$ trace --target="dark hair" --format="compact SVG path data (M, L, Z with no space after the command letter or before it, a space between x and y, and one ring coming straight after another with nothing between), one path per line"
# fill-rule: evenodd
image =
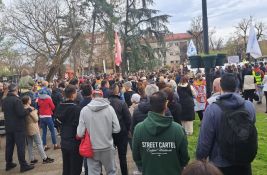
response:
M116 83L114 84L110 87L110 95L116 95L117 91L116 93L116 89L117 87L120 91L120 87L119 84Z
M83 96L90 96L92 93L92 87L90 83L86 83L88 84L82 84L81 88L82 92L81 92Z
M26 95L21 98L23 99L21 99L23 104L25 105L29 102L30 98L30 96Z
M167 101L167 94L165 92L161 91L160 91L158 92L157 92L151 95L153 96L150 96L150 101L151 109L152 111L157 113L161 113L165 110L165 106Z
M18 88L16 84L12 83L8 86L8 92L15 92L17 89Z
M226 73L222 76L221 80L220 85L223 91L226 92L235 92L237 87L237 79L235 75L236 74L230 73Z
M208 161L195 161L190 164L183 170L182 175L223 175L219 169L212 164L207 162Z
M66 98L71 98L72 95L76 93L76 86L75 85L71 85L71 84L67 86L64 91L64 94Z
M75 79L70 80L69 84L72 85L77 85L79 82L77 78L73 78Z
M103 88L107 83L106 79L105 81L104 79L101 83L101 88Z
M63 90L66 86L65 82L62 82L58 84L58 88L63 88Z

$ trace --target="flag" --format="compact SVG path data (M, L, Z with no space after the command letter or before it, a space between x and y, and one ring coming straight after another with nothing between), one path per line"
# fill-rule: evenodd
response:
M116 66L120 66L122 62L122 57L121 55L122 51L120 42L117 32L115 32L115 62Z
M249 36L247 47L247 49L246 53L250 53L251 56L256 59L257 58L261 57L262 55L262 54L257 38L255 30L253 25L251 25Z
M192 40L190 40L190 42L188 46L187 55L188 57L197 55L197 51L195 46Z

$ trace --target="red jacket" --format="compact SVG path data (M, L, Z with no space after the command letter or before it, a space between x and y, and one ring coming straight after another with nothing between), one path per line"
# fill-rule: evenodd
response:
M54 108L55 110L55 105L54 105L52 100L51 98L41 99L39 97L38 101L39 111L39 115L52 115L53 113Z

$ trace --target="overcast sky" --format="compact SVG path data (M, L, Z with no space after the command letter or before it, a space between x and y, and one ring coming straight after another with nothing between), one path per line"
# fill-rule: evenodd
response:
M216 27L217 35L224 37L228 37L235 31L234 26L243 18L248 18L252 16L259 21L264 21L267 27L267 0L207 0L208 9L209 25L210 28ZM189 29L190 25L190 20L194 17L202 15L202 0L155 0L155 7L160 10L164 13L171 15L170 22L169 26L171 31L176 32L185 32ZM267 35L267 30L264 34Z
M221 36L227 39L234 31L234 26L243 18L249 18L249 16L253 16L258 21L263 21L267 25L267 0L207 0L208 7L209 27L212 28L216 28L217 32L217 36ZM171 16L170 21L169 27L172 32L186 32L189 28L191 19L198 16L202 15L202 0L154 0L155 4L155 8L161 10L162 13L167 14ZM8 4L14 0L3 0L4 3ZM267 30L264 34L267 35Z

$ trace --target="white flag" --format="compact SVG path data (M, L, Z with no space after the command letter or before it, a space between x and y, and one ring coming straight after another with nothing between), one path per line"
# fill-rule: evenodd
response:
M246 53L250 53L251 56L256 59L257 58L261 57L262 55L262 54L257 38L255 30L253 25L251 25L249 36L247 47L247 49Z
M197 55L197 51L195 46L192 40L190 40L190 42L188 46L187 55L188 57Z

